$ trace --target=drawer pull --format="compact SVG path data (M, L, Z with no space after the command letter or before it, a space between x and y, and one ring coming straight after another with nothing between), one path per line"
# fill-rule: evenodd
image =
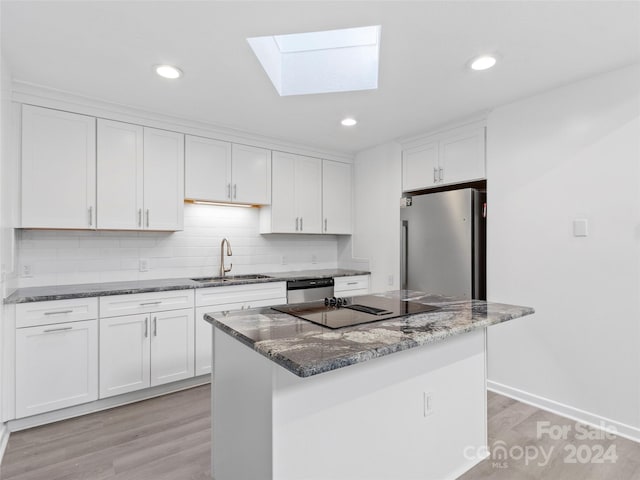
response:
M162 303L162 301L155 301L151 302L148 302L140 303L140 306L153 305L157 305Z
M347 285L356 285L359 283L357 282L347 282Z
M44 315L51 315L66 314L71 313L74 311L72 310L65 310L63 311L58 311L44 312Z
M68 326L70 327L63 327L50 329L46 329L42 332L46 333L62 331L70 330L74 327Z

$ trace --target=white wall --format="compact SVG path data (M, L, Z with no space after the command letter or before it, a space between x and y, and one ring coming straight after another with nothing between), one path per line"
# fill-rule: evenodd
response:
M354 226L352 238L352 251L354 257L368 259L371 273L371 291L376 292L390 290L399 288L400 209L399 205L401 194L401 146L397 143L391 142L358 153L354 160Z
M640 116L640 68L635 66L592 78L495 109L488 117L488 300L535 306L536 315L489 328L489 376L495 388L567 414L590 419L607 418L640 439ZM580 238L572 236L572 220L585 218L589 223L589 236Z
M4 298L6 294L15 287L14 260L13 223L13 214L17 192L15 184L16 162L13 138L12 106L11 99L11 74L3 57L0 52L0 298ZM8 338L7 333L12 331L3 305L0 305L0 412L4 412L4 395L10 393L3 390L4 380L5 357L9 351L5 344ZM0 424L0 461L9 436L4 424Z
M18 242L19 264L32 266L32 278L20 278L20 287L31 286L181 277L218 275L221 240L227 236L232 246L233 256L226 259L225 264L233 263L232 274L253 273L308 269L337 268L338 249L336 236L318 235L259 235L259 210L255 208L244 208L185 204L184 231L172 233L144 232L111 232L24 230L19 233ZM139 272L140 258L149 260L149 272Z

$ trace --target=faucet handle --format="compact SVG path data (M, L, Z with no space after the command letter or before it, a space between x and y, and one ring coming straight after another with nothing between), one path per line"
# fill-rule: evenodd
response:
M231 271L232 269L233 264L231 263L228 268L224 268L224 272L226 273Z

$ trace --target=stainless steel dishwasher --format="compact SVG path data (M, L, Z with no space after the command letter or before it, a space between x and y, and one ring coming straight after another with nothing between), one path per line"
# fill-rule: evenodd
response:
M314 278L312 279L300 279L287 281L287 303L299 303L320 300L334 296L334 278Z

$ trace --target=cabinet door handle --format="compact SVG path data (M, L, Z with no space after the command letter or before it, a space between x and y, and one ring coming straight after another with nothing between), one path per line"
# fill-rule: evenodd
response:
M43 330L43 333L46 333L64 331L70 330L74 327L68 326L70 327L64 327L48 329Z
M230 199L231 199L231 185L229 182L227 185L227 198Z
M142 227L142 208L138 209L138 227Z
M146 224L147 228L149 227L150 223L150 209L147 209L146 212Z
M157 305L162 303L162 301L155 301L151 302L144 302L139 304L140 306L153 305Z
M303 217L300 217L300 231L303 231Z
M234 189L233 198L236 199L237 197L237 184L234 184L233 191Z
M145 326L144 337L147 338L148 336L148 318L145 318Z
M325 218L324 221L324 230L326 233L327 229L327 218Z
M154 317L154 336L157 336L157 317Z
M89 226L92 226L93 224L93 206L90 206L88 210L89 222Z
M438 176L437 175L438 171L436 167L434 167L433 170L433 181L435 184L438 180Z
M71 313L74 311L72 310L65 310L63 311L54 311L44 312L44 315L51 315L66 314Z
M439 180L442 181L443 181L443 168L441 167L439 167Z
M299 231L299 219L297 216L295 220L296 224L295 231Z

